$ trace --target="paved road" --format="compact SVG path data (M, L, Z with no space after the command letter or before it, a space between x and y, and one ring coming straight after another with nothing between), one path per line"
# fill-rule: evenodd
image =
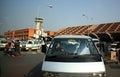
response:
M41 63L43 58L43 54L28 53L24 54L21 55L23 56L18 56L14 58L13 58L9 56L4 56L0 57L0 62L1 68L0 66L1 70L1 77L41 77L39 76L41 69L40 71L41 67Z
M120 64L110 63L108 64L106 64L107 76L108 77L120 77Z
M23 53L21 57L17 57L13 58L9 56L0 56L0 63L1 67L0 68L0 72L1 76L0 77L40 77L41 67L41 63L44 55L43 54L27 53ZM108 63L106 65L107 73L107 77L119 77L120 75L120 64Z

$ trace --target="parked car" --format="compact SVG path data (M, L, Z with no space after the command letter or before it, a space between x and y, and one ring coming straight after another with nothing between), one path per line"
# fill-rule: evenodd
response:
M5 45L9 42L6 40L0 40L0 50L3 49L1 50L5 49Z
M92 39L92 40L95 44L96 45L100 43L99 39L93 38Z
M33 50L37 50L41 48L41 45L39 41L31 40L27 40L29 41L24 42L22 45L21 49L24 49L29 51Z
M20 48L23 49L25 48L25 45L27 41L20 41Z
M51 43L48 49L47 48L45 52L45 48L41 48L43 49L42 52L46 53L44 60L43 58L42 71L42 76L40 77L105 77L106 75L106 71L103 59L101 55L99 50L96 47L92 40L93 39L88 36L72 35L60 35L60 36L53 37L55 38L51 41ZM45 47L44 45L43 47Z
M115 51L116 49L117 43L112 43L111 45L110 43L109 50L110 51Z

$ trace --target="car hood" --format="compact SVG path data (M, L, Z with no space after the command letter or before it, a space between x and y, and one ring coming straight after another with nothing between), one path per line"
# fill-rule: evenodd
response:
M103 62L77 62L79 63L75 62L52 62L44 61L42 67L42 71L47 71L56 72L60 72L75 73L86 73L101 72L105 72L105 67Z

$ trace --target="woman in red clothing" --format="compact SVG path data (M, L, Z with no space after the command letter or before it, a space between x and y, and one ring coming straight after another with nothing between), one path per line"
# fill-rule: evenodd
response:
M7 42L9 43L5 45L5 54L8 55L9 55L9 54L11 51L11 42Z

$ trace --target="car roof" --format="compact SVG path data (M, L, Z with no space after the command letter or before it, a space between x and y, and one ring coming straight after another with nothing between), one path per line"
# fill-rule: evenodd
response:
M82 35L60 35L53 37L56 38L81 38L90 39L91 37L90 36Z

